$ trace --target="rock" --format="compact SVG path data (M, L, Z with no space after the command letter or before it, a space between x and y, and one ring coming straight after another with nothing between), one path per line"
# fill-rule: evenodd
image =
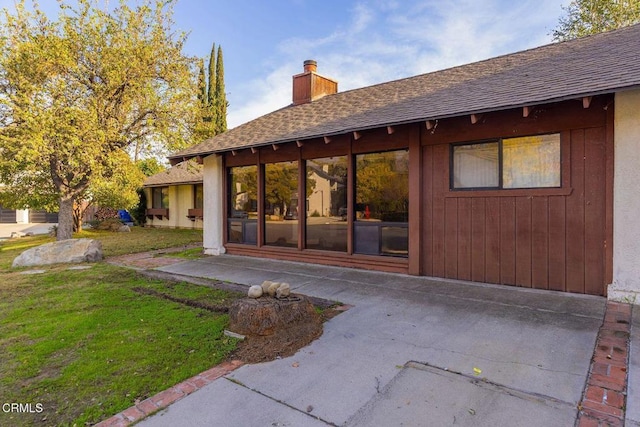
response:
M24 233L17 231L16 232L12 232L10 236L11 239L16 238L20 238L25 236L25 233Z
M70 239L49 243L26 250L14 259L12 266L17 267L64 263L96 262L103 258L102 243L97 240L82 238L84 239Z
M117 232L131 232L130 227L127 225L122 225L122 226L118 228Z
M262 296L263 294L263 290L261 286L257 285L254 285L249 288L248 292L248 296L251 298L258 298Z
M275 297L277 290L280 285L280 283L276 282L274 282L269 286L268 291L269 296L274 297Z
M267 294L270 286L275 282L264 280L261 286L263 291L263 294Z
M289 296L290 294L290 285L287 283L281 283L276 292L276 298L285 298Z

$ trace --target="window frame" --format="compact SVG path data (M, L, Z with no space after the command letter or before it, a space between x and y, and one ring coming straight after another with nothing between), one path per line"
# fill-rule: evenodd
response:
M169 186L158 186L156 187L152 187L152 194L151 209L169 209ZM156 191L159 190L160 194L160 200L158 206L156 206ZM166 190L166 207L164 203L165 199L164 193Z
M570 166L568 156L565 154L569 152L567 145L569 142L563 132L549 132L540 134L528 135L521 135L510 137L493 138L474 141L469 141L453 143L449 144L449 192L454 193L448 197L458 197L479 192L483 193L483 197L506 196L513 196L523 192L532 195L567 195L572 193L569 180L570 175L569 171ZM503 182L504 167L503 144L503 140L507 139L540 136L545 136L548 135L559 135L560 161L559 167L560 179L560 185L552 187L531 187L505 188ZM498 143L498 187L474 187L454 188L454 153L455 147L462 146L471 146L489 143Z
M193 187L193 208L196 209L203 209L204 207L204 188L203 183L198 183L200 184L194 184ZM198 189L200 188L202 189L201 206L198 206Z

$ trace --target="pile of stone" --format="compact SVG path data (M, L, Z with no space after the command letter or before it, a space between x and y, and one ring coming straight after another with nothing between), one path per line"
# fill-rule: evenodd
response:
M260 285L254 285L249 288L248 293L248 297L253 298L259 298L263 296L267 296L274 297L279 299L286 298L290 296L290 284L283 282L279 282L265 281Z

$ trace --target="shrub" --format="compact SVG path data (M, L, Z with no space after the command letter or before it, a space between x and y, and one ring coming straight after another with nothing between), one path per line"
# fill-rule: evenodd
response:
M109 219L119 219L118 210L114 208L105 207L101 207L96 210L95 217L96 221L103 221Z

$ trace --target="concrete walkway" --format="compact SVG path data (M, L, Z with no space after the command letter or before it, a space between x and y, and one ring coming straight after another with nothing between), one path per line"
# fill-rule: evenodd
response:
M287 281L299 293L337 301L355 306L326 323L323 336L291 357L260 364L245 365L212 382L141 422L140 426L343 426L447 425L490 426L575 426L590 369L598 332L603 322L606 304L604 298L439 280L331 267L229 256L221 256L183 262L156 269L178 275L213 278L249 285L259 284L264 280ZM637 350L639 322L634 319L629 395L627 402L627 425L638 425L640 393L640 370Z
M18 232L26 234L31 233L34 235L43 234L47 234L52 226L57 225L57 223L28 223L24 224L8 223L0 223L0 240L9 239L14 232Z

